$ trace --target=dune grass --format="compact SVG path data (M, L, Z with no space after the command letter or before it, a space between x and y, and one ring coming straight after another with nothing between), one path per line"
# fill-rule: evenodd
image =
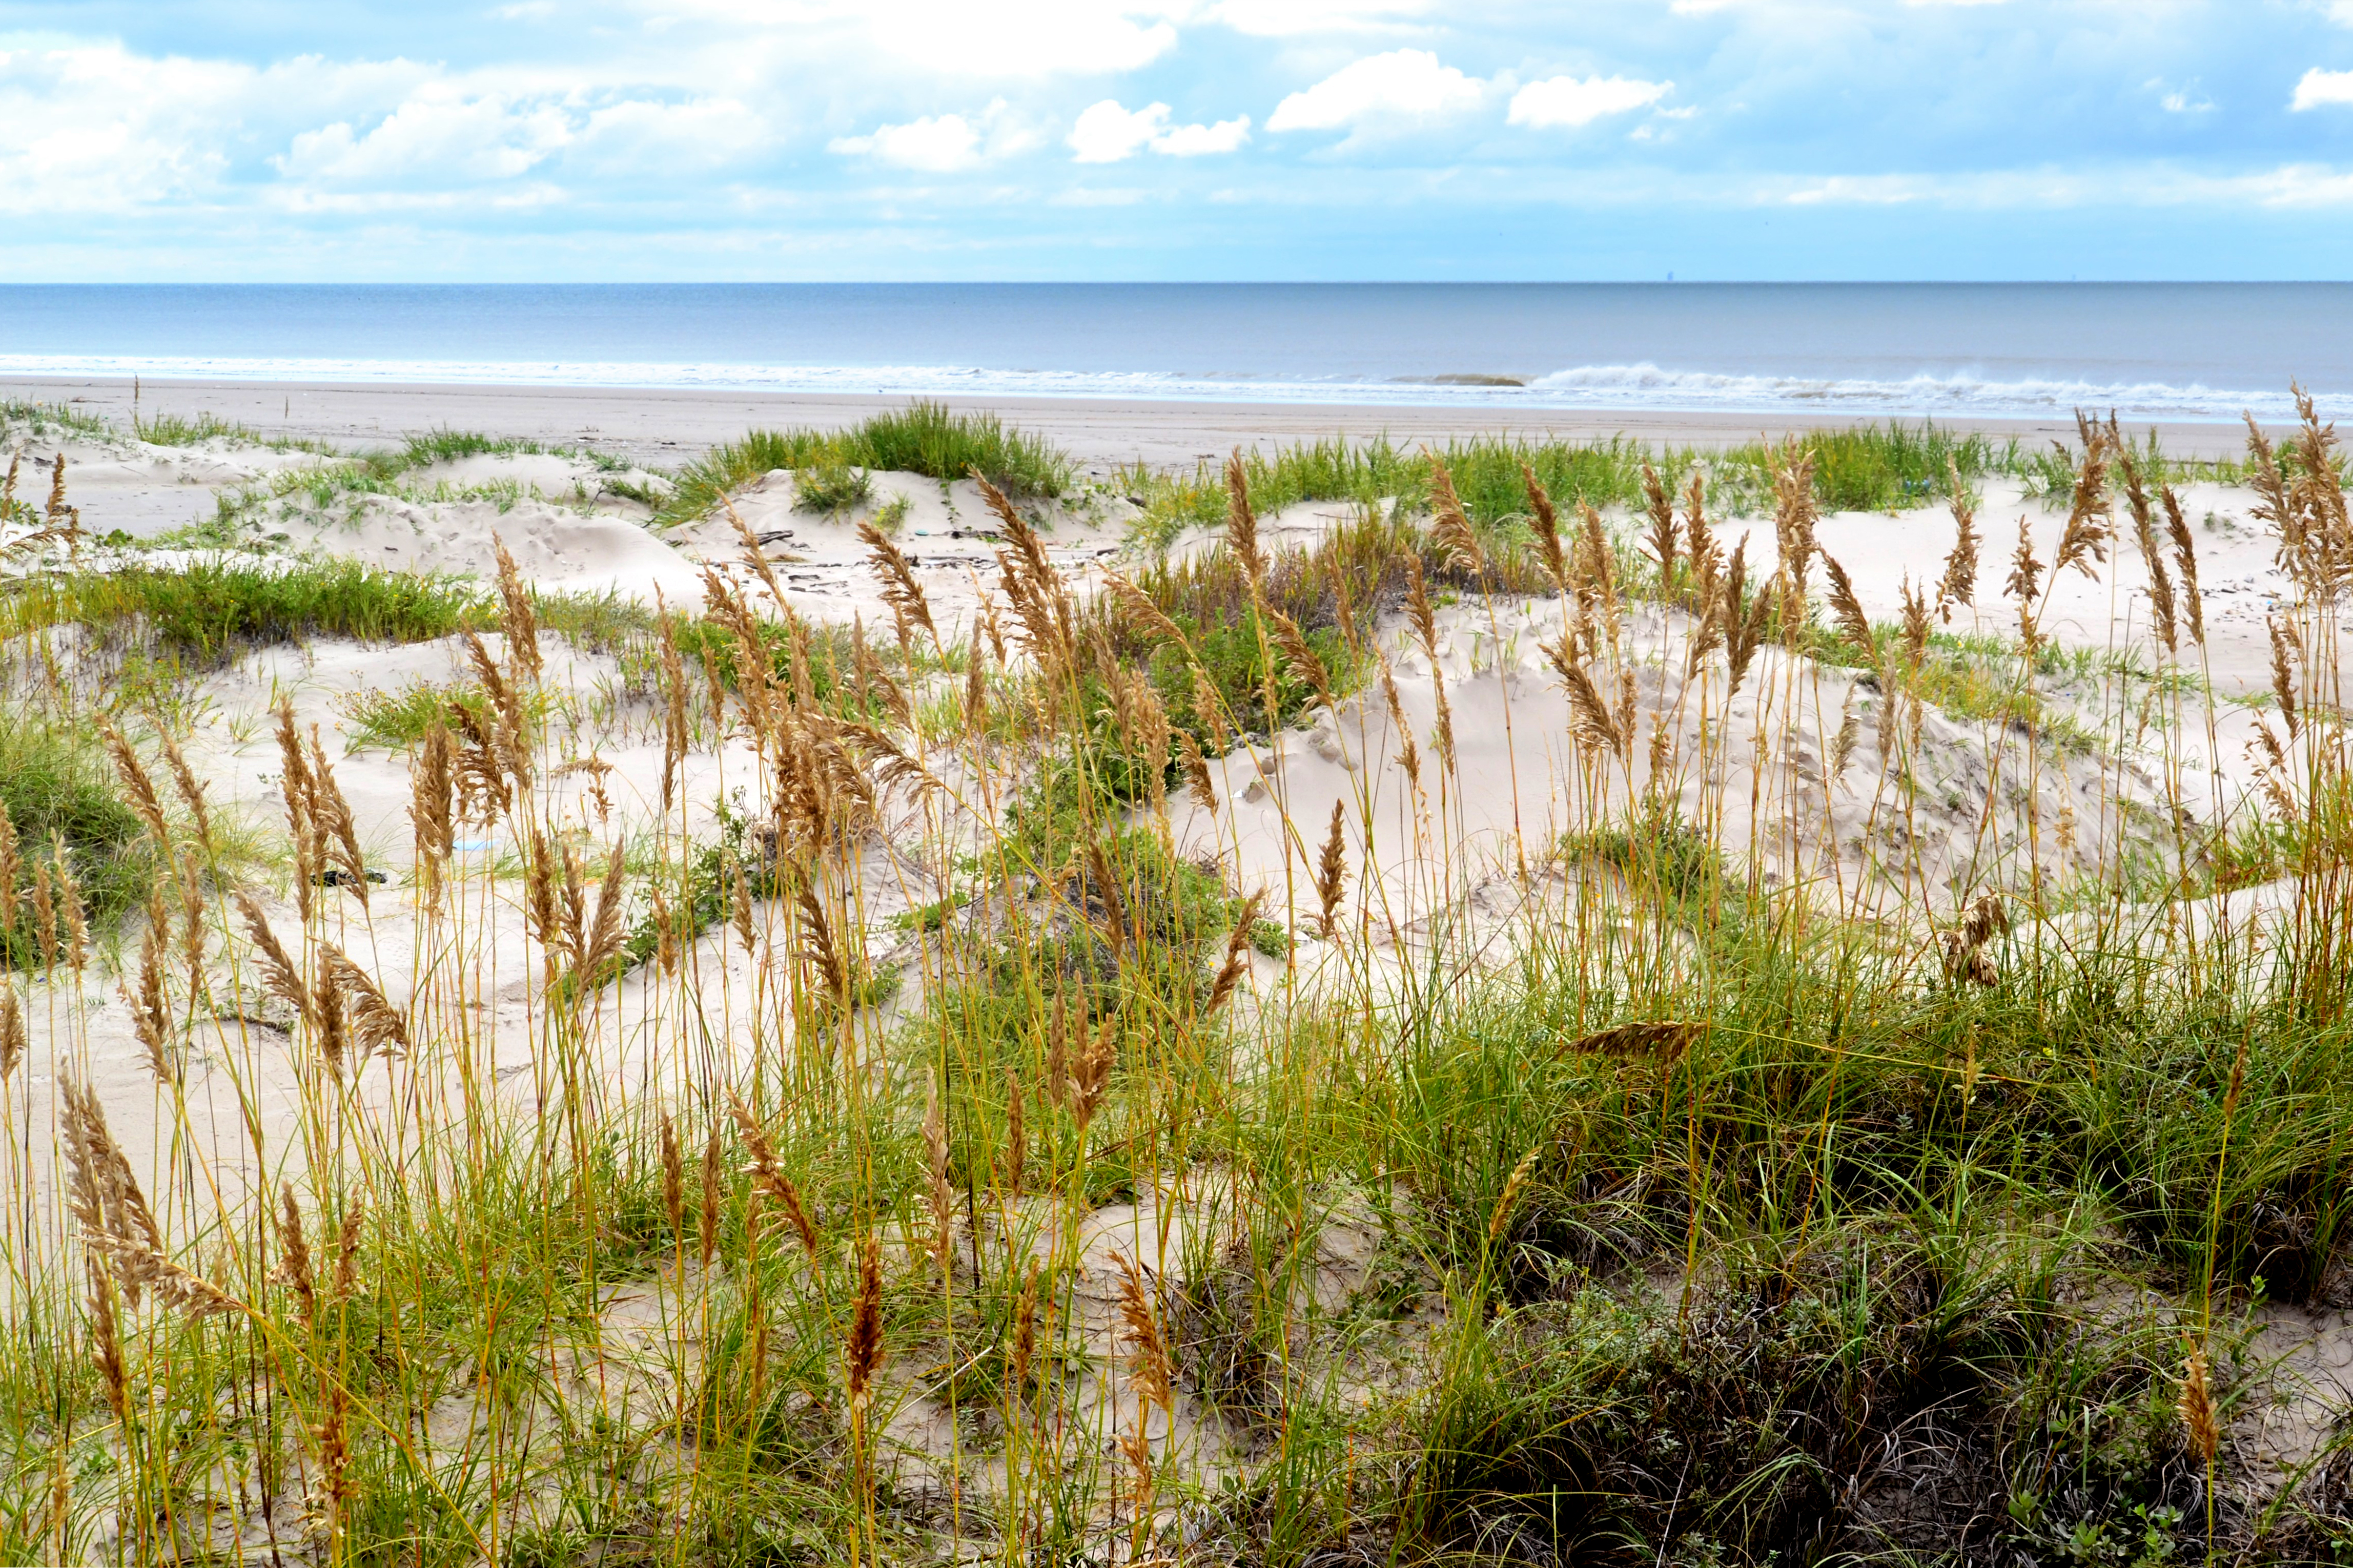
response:
M673 523L704 517L727 492L776 469L907 471L947 482L966 478L976 469L1010 495L1022 500L1050 500L1062 496L1071 484L1069 459L1043 439L1006 425L992 414L955 414L941 404L918 400L905 409L876 415L845 430L830 432L807 428L750 432L739 440L723 444L681 469L676 488L657 516L657 522Z
M1103 603L1019 563L1004 640L898 656L753 614L675 624L649 704L666 775L635 817L588 810L571 740L517 718L543 679L513 637L461 744L462 798L423 764L438 732L413 723L417 870L398 897L324 887L332 839L298 834L282 960L262 953L204 886L195 962L164 966L161 1071L104 1124L69 1118L81 1214L29 1177L48 1131L7 1116L8 1354L0 1357L0 1552L29 1561L425 1563L1398 1564L2331 1562L2353 1541L2348 1436L2328 1411L2284 1479L2247 1456L2266 1384L2256 1331L2353 1303L2345 1160L2353 1134L2353 812L2343 716L2308 700L2256 819L2289 883L2266 926L2200 924L2198 846L2128 889L2105 864L2066 879L1988 784L1971 882L1944 887L1903 822L1922 771L1912 720L1968 708L2022 795L2066 760L2008 721L2057 679L2184 705L2201 649L2130 661L1837 630L1788 585L1611 573L1586 551L1545 611L1598 695L1677 670L1699 715L1733 710L1725 628L1770 639L1745 676L1768 748L1715 721L1669 732L1586 710L1559 772L1526 779L1526 837L1462 849L1465 766L1424 721L1412 765L1353 752L1330 851L1227 794L1300 784L1232 737L1293 731L1411 673L1432 599L1555 592L1493 480L1465 474L1473 537L1371 516L1258 566L1227 544ZM1873 667L1888 751L1853 787L1885 805L1860 885L1787 875L1825 791L1820 733L1799 723ZM2301 461L2254 475L2331 553L2296 554L2295 697L2334 688L2332 563L2353 550L2318 426ZM93 1073L97 977L47 973L58 1072ZM167 1155L136 1211L111 1147L132 1116ZM1697 603L1662 650L1634 645L1635 593ZM1261 885L1235 885L1243 836L1295 833ZM338 798L289 763L279 784L298 824ZM275 994L276 1023L220 1022L216 990ZM2117 768L2085 770L2084 822L2124 810ZM1229 764L1200 806L1176 729ZM415 612L520 626L530 606L503 600ZM1329 483L1390 484L1377 460L1334 450ZM588 604L578 627L638 636L628 615ZM1728 810L1764 795L1752 837L1724 834ZM2106 452L2082 455L2069 488L2098 488ZM498 837L508 875L455 841Z
M1639 510L1645 502L1643 468L1650 465L1678 500L1694 476L1701 479L1708 506L1720 514L1746 514L1770 505L1777 448L1757 441L1722 448L1656 447L1620 437L1573 441L1480 437L1450 441L1437 450L1473 521L1492 526L1524 518L1526 503L1521 467L1530 467L1557 502ZM2073 476L2081 454L2043 450L1924 422L1889 422L1807 434L1815 497L1826 510L1890 510L1932 503L1947 492L1956 471L1965 484L1993 475L2025 479L2040 494L2065 496L2051 487ZM1264 513L1301 501L1353 501L1367 507L1393 499L1410 514L1427 508L1432 455L1380 438L1364 441L1335 437L1248 450L1243 455L1251 503ZM1135 465L1121 470L1115 485L1145 508L1138 531L1147 540L1165 542L1189 527L1219 527L1225 518L1225 486L1219 468L1205 462L1188 476ZM2137 451L2153 483L2207 479L2235 483L2243 469L2235 460L2185 460L2166 456L2152 433Z
M48 883L52 870L61 867L70 877L86 925L101 935L112 933L127 912L144 902L160 866L144 824L125 800L96 733L84 724L44 714L26 704L0 711L0 809L5 813L26 882ZM11 898L12 908L0 921L0 969L32 967L77 942L61 898Z

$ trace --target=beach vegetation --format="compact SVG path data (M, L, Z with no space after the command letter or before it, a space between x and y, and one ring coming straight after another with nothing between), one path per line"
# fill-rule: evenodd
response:
M1072 483L1069 458L1045 439L1006 424L993 414L960 414L937 402L918 401L902 409L876 415L845 429L830 432L804 427L778 431L754 430L684 466L656 520L668 524L706 517L726 494L773 471L820 468L913 472L949 484L978 473L1018 500L1054 500L1063 495Z
M939 637L915 576L878 549L905 640L716 604L702 617L315 563L29 581L11 590L12 697L71 687L38 633L140 627L211 658L249 637L506 632L468 684L355 700L368 732L410 752L405 882L371 883L347 803L289 727L274 779L293 875L274 907L223 888L70 728L1 731L0 790L21 845L114 835L148 862L165 942L115 972L43 962L0 994L1 1550L31 1562L610 1563L1391 1565L2332 1563L2353 1542L2353 1435L2330 1382L2353 1307L2353 749L2333 692L2341 568L2353 548L2328 431L2312 416L2293 460L2251 452L2247 481L2289 513L2279 670L2257 781L2229 804L2208 796L2204 633L2066 646L2023 566L1987 634L1873 625L1808 534L1823 482L1804 451L1774 453L1772 513L1796 570L1736 581L1716 552L1651 568L1574 511L1641 457L1495 441L1419 454L1350 447L1169 481L1169 504L1220 531L1112 579L1061 573L1008 500L996 617ZM638 703L593 734L532 718L567 696L529 628L656 651ZM1835 482L1862 495L2008 457L1914 434L1862 440ZM1340 488L1352 513L1297 548L1257 531L1284 489ZM2094 438L2067 478L2081 561L2119 447ZM1492 656L1510 616L1540 628L1552 679ZM601 800L606 745L642 747L635 809ZM31 907L31 848L0 885Z

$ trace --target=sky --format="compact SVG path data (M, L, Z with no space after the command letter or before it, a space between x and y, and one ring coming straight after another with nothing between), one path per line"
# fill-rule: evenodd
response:
M2353 0L0 0L0 281L376 280L2340 279L2353 275Z

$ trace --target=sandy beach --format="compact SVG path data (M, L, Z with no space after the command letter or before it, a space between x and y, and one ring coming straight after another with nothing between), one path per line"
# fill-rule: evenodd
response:
M441 426L583 447L665 466L754 427L839 427L906 403L907 399L712 391L475 385L452 384L343 385L144 380L138 389L145 414L215 415L269 436L362 446ZM1485 434L1581 439L1621 434L1646 443L1711 447L1857 423L1847 412L1802 422L1784 415L1378 406L1282 403L1194 403L1124 399L944 398L958 412L991 412L1050 437L1088 469L1136 461L1161 467L1219 459L1232 449L1334 435L1386 437L1402 446ZM0 378L0 399L58 404L127 424L132 410L133 384L121 378ZM2242 449L2244 430L2229 424L2168 423L2155 426L2166 449L2184 457L2221 457ZM2037 447L2074 437L2072 420L1939 421Z

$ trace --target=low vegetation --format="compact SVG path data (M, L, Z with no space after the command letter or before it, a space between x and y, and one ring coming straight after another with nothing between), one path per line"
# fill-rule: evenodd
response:
M2185 784L2203 623L2133 651L2055 647L2042 562L2003 591L2015 642L1871 625L1812 540L1819 506L2004 470L2017 454L1901 429L1661 466L1627 447L1314 448L1150 485L1155 517L1222 527L1217 546L1079 595L1008 496L993 616L951 628L884 548L895 635L823 627L729 587L698 617L318 563L29 579L9 599L14 690L55 717L0 726L15 979L0 999L6 1355L0 1357L0 1561L461 1564L1754 1564L2335 1562L2353 1552L2353 1442L2341 1410L2282 1405L2263 1335L2353 1309L2345 1158L2353 1138L2353 787L2332 636L2353 541L2331 435L2314 416L2288 453L2256 446L2241 472L2280 532L2290 588L2263 787L2219 825L2284 878L2261 918L2195 903L2221 876ZM228 816L141 747L100 763L97 698L31 655L67 633L153 637L197 661L267 638L432 637L501 630L466 683L363 699L370 742L409 753L406 816L376 839L289 718L268 808L289 825L283 889L205 872ZM1473 822L1472 703L1504 684L1442 628L1538 598L1568 726L1513 837ZM641 659L638 706L596 742L638 751L636 809L607 808L608 757L551 722L543 630ZM2117 479L2165 483L2151 456L2090 424L2068 461L2064 559L2094 562L2118 525ZM2124 793L2121 742L2053 738L2074 681L2161 710L2158 810ZM1923 847L1934 726L1969 722L1986 766L1962 870ZM158 905L141 954L110 975L37 934L63 868L89 909ZM2159 849L2134 877L2059 853L2049 798L2095 826L2148 814ZM1715 546L1708 517L1750 482L1793 566L1744 577ZM1306 551L1269 549L1256 513L1322 486L1366 509ZM846 437L774 436L727 447L690 482L709 497ZM891 425L950 478L979 435L941 414ZM1663 511L1675 549L1639 555L1577 502ZM1339 792L1327 824L1256 807L1323 780ZM931 472L868 428L856 466ZM1353 745L1318 775L1307 730Z

